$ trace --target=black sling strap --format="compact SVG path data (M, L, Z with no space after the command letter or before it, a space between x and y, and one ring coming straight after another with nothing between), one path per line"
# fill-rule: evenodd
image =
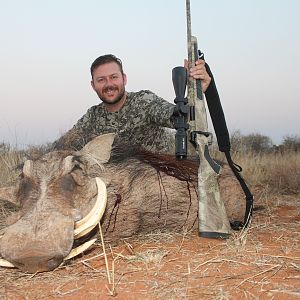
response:
M225 154L227 160L229 165L240 184L245 194L246 198L246 208L245 213L244 222L235 222L231 223L231 227L235 230L238 230L244 227L247 227L251 219L253 208L253 204L254 198L241 174L242 168L238 165L234 163L231 157L230 151L231 147L230 143L230 139L223 110L220 99L215 82L214 77L207 63L205 63L206 70L211 78L211 82L208 88L205 93L207 101L207 105L209 110L213 125L217 139L219 150ZM202 57L204 55L201 53Z

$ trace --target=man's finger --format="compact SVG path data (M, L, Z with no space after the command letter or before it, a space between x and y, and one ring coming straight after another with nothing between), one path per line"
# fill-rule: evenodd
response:
M186 59L184 59L184 66L187 70L188 68L188 60Z

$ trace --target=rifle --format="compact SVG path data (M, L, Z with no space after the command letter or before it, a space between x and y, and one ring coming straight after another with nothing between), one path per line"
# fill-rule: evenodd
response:
M211 135L208 131L207 117L203 94L200 80L196 80L187 75L186 69L182 67L177 67L172 70L172 78L176 97L174 101L176 105L175 114L176 144L176 156L179 160L187 157L187 135L192 144L196 149L200 160L200 164L198 172L198 191L199 210L198 214L199 222L199 235L203 237L227 238L231 232L231 228L238 229L248 225L252 213L253 197L248 188L245 182L239 173L242 169L232 161L230 154L230 140L224 115L219 97L214 80L213 76L207 63L206 68L212 80L206 93L207 103L216 133L220 152L224 152L228 162L235 175L239 181L246 195L246 209L244 223L238 222L229 223L224 204L220 196L219 184L217 179L221 172L221 167L210 157L209 150L209 146L211 139ZM190 0L186 0L188 54L189 68L195 65L196 60L204 58L203 54L198 50L197 39L191 33L191 19ZM188 84L188 97L184 98L186 86Z

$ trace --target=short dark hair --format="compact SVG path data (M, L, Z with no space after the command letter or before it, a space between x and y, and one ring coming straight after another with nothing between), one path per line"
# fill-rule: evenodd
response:
M122 75L124 74L123 70L122 61L114 55L110 54L106 54L106 55L99 56L99 57L95 59L95 60L92 64L90 68L91 75L93 78L93 73L94 69L101 65L108 63L115 62L119 67Z

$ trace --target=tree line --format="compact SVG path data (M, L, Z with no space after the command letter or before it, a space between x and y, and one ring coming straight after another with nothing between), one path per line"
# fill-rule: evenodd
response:
M231 133L231 145L232 151L244 152L267 153L276 152L280 153L288 151L300 152L300 136L296 135L288 135L284 136L281 145L275 145L270 137L257 133L247 134L249 135L244 135L238 130Z
M238 130L231 133L231 139L230 137L232 151L237 151L241 153L247 152L264 153L269 153L273 152L278 153L289 151L300 152L300 136L296 135L287 135L283 137L283 142L279 145L275 145L270 137L257 133L247 134L249 135L244 135ZM8 144L4 142L0 142L0 154L9 152L11 150L15 150ZM44 144L33 148L39 148L43 152L47 152L50 148L51 144ZM27 148L32 149L32 145Z

